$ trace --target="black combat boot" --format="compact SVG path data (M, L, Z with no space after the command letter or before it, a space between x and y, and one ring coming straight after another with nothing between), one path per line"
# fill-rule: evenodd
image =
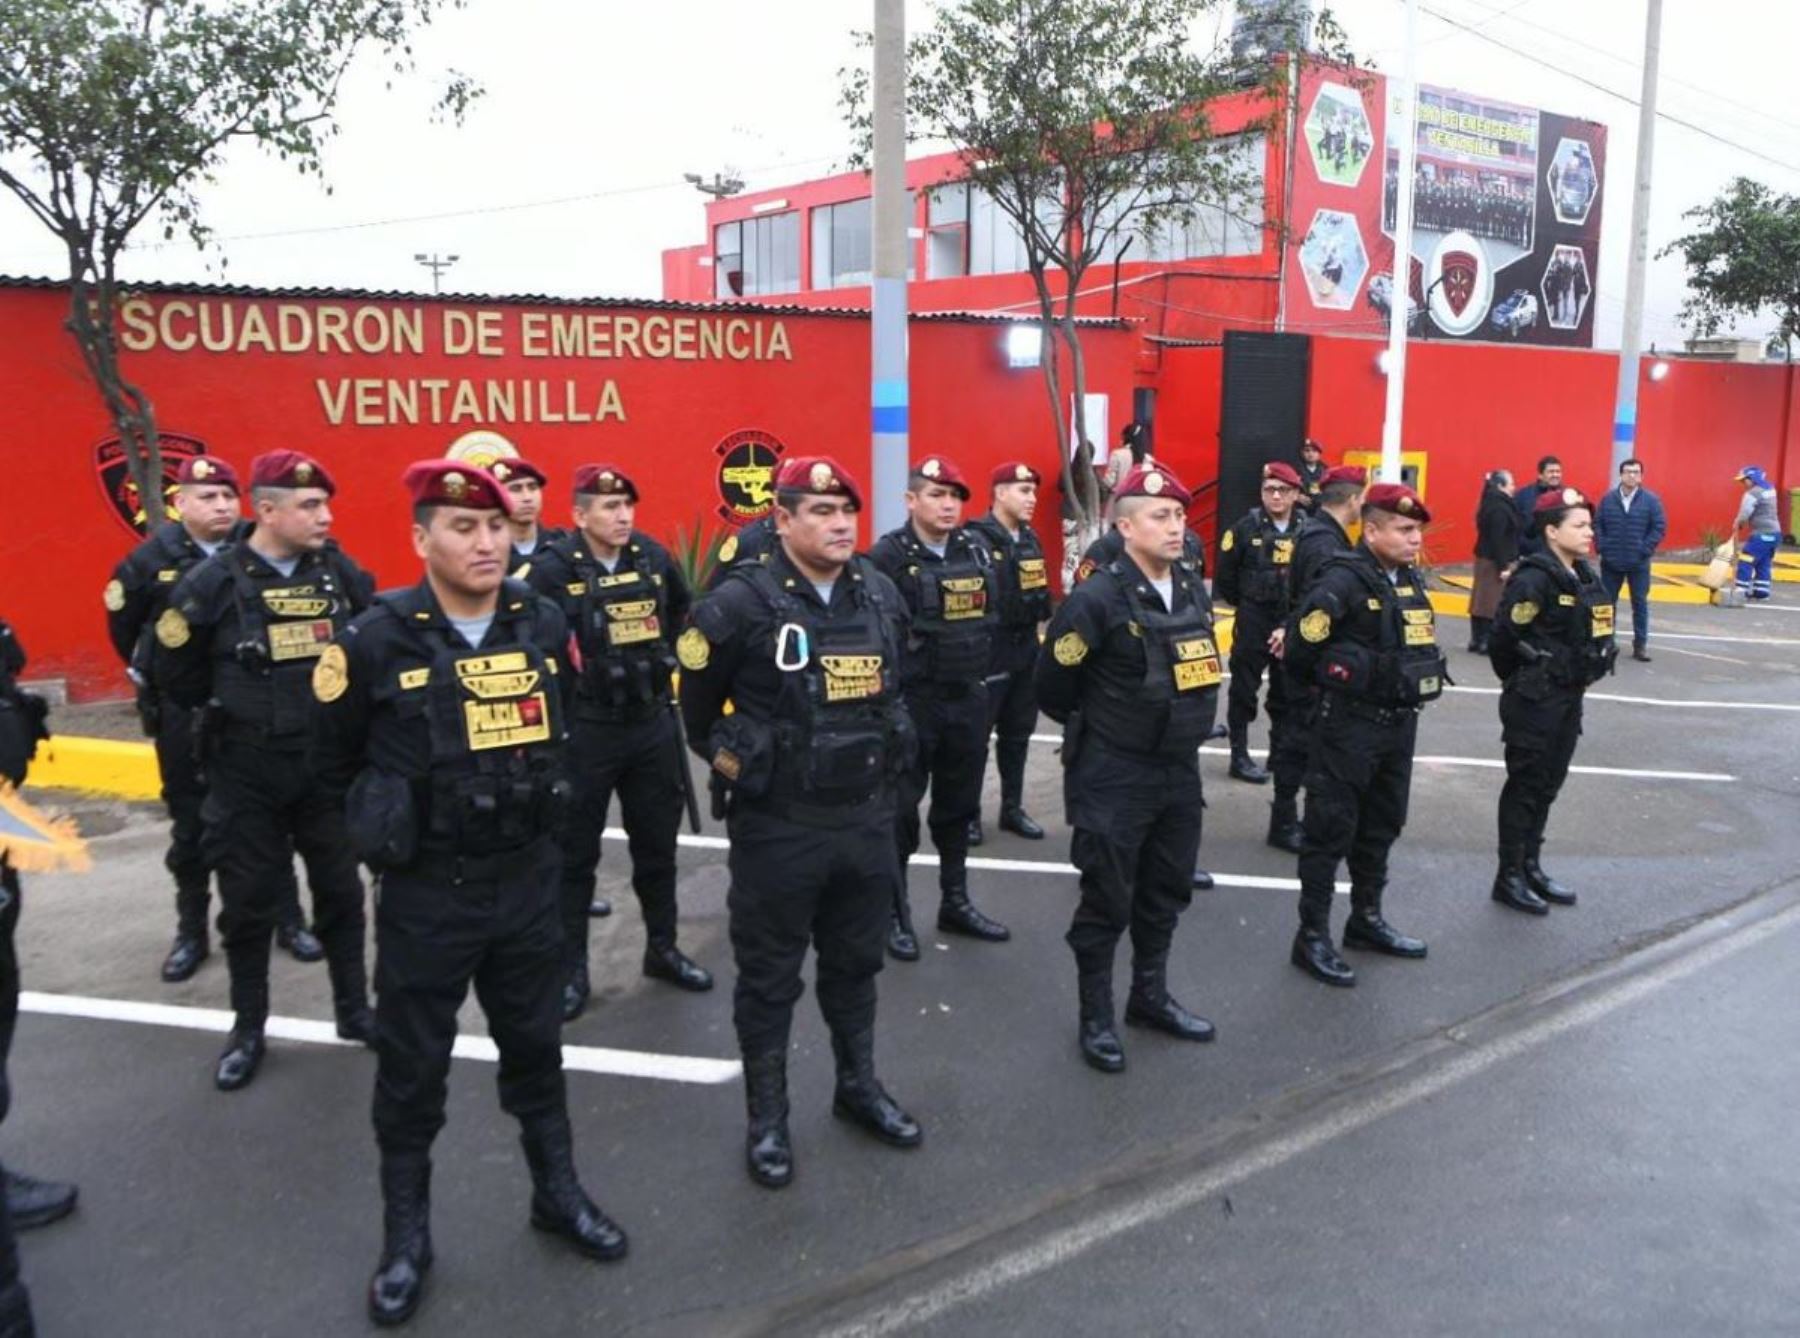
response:
M1001 828L1029 840L1040 840L1046 837L1045 829L1025 811L1023 805L1024 770L1029 748L1029 740L1006 740L996 744L997 765L1001 781L1001 807L999 820Z
M1253 784L1259 785L1267 783L1270 778L1269 773L1249 756L1247 741L1247 725L1233 727L1229 730L1231 757L1228 773L1231 778Z
M333 1003L337 1034L342 1039L373 1048L375 1040L375 1018L368 1001L367 979L360 938L350 950L332 953L328 961L333 989Z
M590 901L587 910L587 916L594 918L602 918L609 917L612 913L612 906L609 899L595 895Z
M1045 829L1023 809L1022 805L1016 803L1002 806L999 822L1002 829L1011 832L1027 840L1041 840L1046 838Z
M587 959L583 956L581 960L570 963L568 976L562 992L562 1016L565 1023L575 1020L582 1014L590 998L591 990Z
M946 876L942 884L942 895L936 924L941 931L958 934L990 942L1003 942L1010 939L1011 933L1007 927L987 916L974 906L968 895L965 877Z
M1339 954L1332 941L1328 921L1322 924L1303 921L1292 946L1290 957L1291 963L1323 983L1339 987L1353 987L1356 980L1355 973Z
M573 1161L572 1136L567 1114L560 1113L539 1117L524 1125L521 1140L534 1184L529 1217L534 1228L562 1236L583 1253L599 1261L615 1261L628 1253L627 1235L593 1203L580 1184Z
M190 979L210 954L207 936L204 929L196 936L179 931L161 968L161 979L167 983L178 983Z
M268 1012L268 990L266 980L234 979L231 983L231 1001L234 1011L234 1025L216 1066L215 1085L222 1091L238 1090L248 1085L254 1078L265 1055L264 1029Z
M1540 916L1548 915L1549 905L1535 893L1525 881L1522 851L1503 847L1500 852L1498 869L1491 894L1493 900L1518 911Z
M1297 791L1277 785L1274 794L1266 843L1272 847L1295 854L1300 852L1303 835L1303 827L1297 810Z
M1488 654L1491 624L1491 619L1471 617L1471 640L1467 648L1470 653Z
M919 960L920 949L911 918L909 894L905 885L905 868L903 864L899 883L896 889L886 944L886 951L897 960L911 962Z
M1427 944L1422 940L1403 934L1386 922L1382 914L1381 889L1353 889L1351 911L1343 931L1344 947L1355 947L1401 958L1424 958L1427 954Z
M971 848L979 847L984 843L985 835L982 820L978 814L969 820L966 831L966 843Z
M405 1323L418 1308L423 1294L425 1279L433 1260L429 1221L429 1193L431 1166L427 1152L391 1153L382 1153L380 1175L384 1206L384 1241L379 1263L369 1285L367 1307L370 1320L384 1328Z
M1159 954L1134 961L1131 987L1125 1012L1126 1025L1152 1028L1187 1041L1206 1042L1215 1039L1216 1031L1211 1022L1190 1012L1169 994L1166 982L1167 950Z
M1196 867L1191 876L1191 887L1195 890L1210 890L1214 888L1215 882L1214 876L1204 868Z
M1099 1071L1113 1074L1122 1071L1127 1063L1125 1053L1115 1028L1112 978L1110 969L1082 969L1078 963L1078 983L1079 1015L1078 1044L1085 1062Z
M786 1081L786 1050L776 1050L743 1057L748 1117L746 1144L746 1161L751 1178L759 1184L772 1189L784 1188L792 1182L795 1170L788 1124L789 1110Z
M1560 882L1542 869L1539 859L1542 839L1540 835L1527 849L1522 866L1522 871L1527 887L1546 903L1563 906L1574 906L1577 901L1577 893Z
M66 1217L75 1209L78 1198L78 1187L71 1183L40 1180L9 1169L4 1173L4 1208L14 1231L43 1227Z
M647 977L672 983L681 989L695 993L710 991L715 983L712 974L691 960L677 947L673 938L663 939L659 937L650 939L647 943L642 972Z
M21 1280L16 1279L0 1289L0 1338L35 1338L36 1333L28 1290Z
M922 1141L922 1127L885 1090L875 1075L872 1028L851 1034L832 1031L832 1046L836 1064L836 1083L832 1110L834 1116L860 1126L882 1141L900 1148L916 1148Z
M297 961L304 963L314 963L324 959L326 954L323 945L313 932L301 921L294 921L280 925L276 932L276 943Z

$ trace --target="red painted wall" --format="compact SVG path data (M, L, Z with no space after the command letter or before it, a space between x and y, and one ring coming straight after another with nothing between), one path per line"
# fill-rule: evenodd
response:
M416 580L399 474L411 459L437 455L471 429L497 429L553 477L547 520L567 524L567 478L579 462L610 459L634 475L644 495L638 524L668 540L678 527L719 526L716 444L741 429L761 429L796 453L830 452L868 480L869 331L866 319L740 308L660 309L613 302L548 308L497 299L477 304L410 297L309 296L171 289L145 295L157 323L166 304L209 302L215 341L228 304L239 324L253 305L276 327L283 307L292 332L330 307L344 310L350 331L360 309L418 314L422 350L237 352L156 348L125 354L127 372L152 395L162 430L195 436L242 469L261 451L288 446L317 454L340 483L336 533L386 586ZM61 324L67 300L63 289L0 285L0 400L10 408L9 513L0 537L0 607L19 629L38 676L67 678L78 696L122 692L123 674L105 640L100 593L114 565L134 542L96 481L95 447L114 433ZM980 480L1003 458L1024 457L1052 475L1057 455L1041 373L1005 366L1003 325L919 319L911 327L914 438L918 451L945 450ZM617 334L623 322L738 321L736 347L752 352L751 327L760 321L766 347L778 324L792 356L685 357L615 349L606 357L526 356L525 330L554 316L606 317ZM594 416L611 383L618 407L589 422L502 422L484 404L456 421L431 422L422 390L419 423L357 423L353 387L335 424L331 413L345 379L370 379L385 407L385 381L445 381L442 418L452 416L455 382L468 379L484 397L487 382L545 384L551 408L561 414L571 393L579 412ZM1090 389L1108 395L1114 424L1129 416L1137 336L1126 328L1089 329ZM492 334L485 351L449 352L444 325L480 320ZM169 331L182 341L198 324L176 314ZM363 318L372 342L377 316Z

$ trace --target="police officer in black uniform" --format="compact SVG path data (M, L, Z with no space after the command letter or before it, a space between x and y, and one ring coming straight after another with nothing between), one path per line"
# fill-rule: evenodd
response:
M1301 464L1298 471L1301 481L1298 503L1303 512L1310 513L1315 507L1328 470L1322 445L1314 439L1306 438L1301 445Z
M830 457L789 457L774 476L779 543L767 562L742 564L697 605L677 647L683 670L681 700L692 748L710 764L716 809L725 811L730 837L730 931L737 971L733 1019L743 1056L748 1109L747 1164L752 1179L772 1189L790 1184L795 1170L788 1123L786 1064L793 1006L803 992L801 972L809 942L815 947L818 1003L831 1032L837 1079L832 1112L896 1147L915 1147L923 1138L919 1124L888 1095L874 1072L875 977L882 966L882 940L902 874L895 847L896 797L916 741L899 686L907 613L897 589L870 561L855 555L859 489Z
M676 854L683 798L681 769L688 764L678 741L671 684L675 662L673 642L692 600L685 579L662 544L632 528L639 495L634 481L614 464L588 464L574 473L576 531L539 552L527 578L535 591L559 604L573 629L580 653L569 769L573 792L563 834L563 918L568 954L563 1000L565 1022L581 1014L590 995L587 922L608 806L617 792L632 865L632 884L644 916L647 939L642 973L691 991L710 990L713 977L677 948Z
M742 564L766 561L776 545L777 540L773 510L732 533L727 534L721 542L714 565L704 586L707 592L717 589L733 569Z
M1212 1040L1213 1024L1187 1011L1167 990L1168 957L1177 920L1192 899L1191 877L1201 840L1203 800L1197 753L1216 717L1222 669L1205 582L1180 561L1189 494L1176 475L1149 461L1129 472L1115 493L1115 516L1126 552L1076 587L1049 625L1036 674L1041 709L1064 725L1065 804L1072 831L1071 860L1080 871L1081 897L1066 938L1076 958L1079 1000L1078 1046L1087 1063L1104 1072L1119 1072L1127 1062L1114 1022L1113 964L1118 939L1130 931L1133 976L1124 1020L1190 1041Z
M1298 855L1303 835L1298 806L1317 708L1317 691L1310 677L1296 674L1283 663L1271 670L1282 675L1290 725L1271 738L1269 769L1275 782L1267 844ZM1348 531L1359 522L1362 494L1367 472L1359 466L1337 466L1326 473L1312 511L1301 524L1294 543L1289 572L1289 608L1305 599L1328 558L1350 552L1354 547ZM1276 645L1285 639L1285 624L1276 634Z
M1392 928L1382 916L1390 849L1406 821L1419 711L1441 695L1447 675L1444 657L1436 642L1433 611L1415 564L1429 513L1416 493L1402 484L1373 484L1364 493L1361 542L1351 553L1329 558L1291 619L1283 643L1289 669L1319 686L1305 779L1306 799L1300 873L1300 926L1290 956L1294 964L1328 985L1354 986L1355 974L1332 945L1330 916L1337 866L1347 858L1351 880L1351 912L1342 936L1345 945L1405 958L1424 958L1427 945Z
M927 823L940 860L938 929L991 942L1008 941L1011 931L976 908L969 897L966 865L970 822L978 815L989 715L986 681L998 619L999 583L987 544L960 524L970 490L960 470L944 456L932 454L911 471L905 496L909 520L877 541L869 556L900 590L909 612L909 636L902 671L907 706L919 735L919 749L900 802L897 835L902 872L886 947L898 960L915 961L919 954L905 878L907 863L920 846L919 806L929 792Z
M1612 672L1617 656L1614 634L1614 604L1588 558L1593 536L1592 505L1574 488L1541 493L1533 513L1543 548L1522 560L1506 584L1490 636L1490 660L1503 685L1499 706L1507 773L1498 808L1499 864L1492 899L1519 911L1545 916L1551 904L1574 905L1577 894L1542 869L1540 855L1550 809L1567 775L1582 728L1583 698L1588 687Z
M508 576L516 579L525 580L531 562L541 548L564 537L567 530L541 525L544 491L548 484L547 476L540 467L524 457L513 456L496 459L488 470L503 485L512 500L513 509L507 519L511 540Z
M1269 773L1250 759L1247 729L1256 716L1258 692L1268 669L1267 711L1270 719L1271 756L1287 718L1285 677L1271 657L1270 638L1284 623L1290 608L1290 575L1294 545L1299 522L1294 508L1300 487L1299 473L1285 462L1271 462L1263 465L1259 507L1254 507L1221 537L1219 566L1214 579L1214 596L1233 604L1236 614L1229 662L1231 677L1227 711L1231 756L1229 776L1259 786L1269 781Z
M411 589L385 592L326 650L313 671L317 771L322 787L346 804L349 835L358 855L378 871L376 1077L372 1116L381 1155L385 1243L367 1295L370 1317L380 1325L399 1324L416 1310L433 1256L429 1220L430 1148L445 1119L445 1094L459 1008L472 982L500 1054L499 1101L519 1122L532 1181L531 1222L606 1262L626 1254L627 1236L586 1196L575 1170L561 1059L558 811L565 798L568 626L559 609L506 576L509 496L494 475L461 461L416 462L404 475L414 508L413 540L426 576Z
M968 523L969 534L988 542L999 589L998 616L988 677L991 728L996 735L995 755L1001 786L1000 827L1030 840L1042 840L1046 832L1023 808L1024 772L1037 713L1033 672L1039 646L1039 628L1052 612L1046 555L1031 524L1042 476L1025 461L1006 461L995 468L991 478L992 504L989 513ZM979 814L969 823L969 845L978 846L985 839Z
M256 526L246 538L202 561L177 583L168 607L156 622L155 680L178 707L206 710L200 723L209 787L202 813L206 859L217 870L223 907L220 926L230 973L234 1027L214 1077L220 1090L240 1089L253 1079L265 1054L264 1027L269 1009L269 954L280 911L280 892L297 849L304 862L313 896L316 928L330 972L338 1033L347 1040L372 1041L373 1020L366 997L363 886L344 837L342 806L317 786L305 758L312 716L311 669L331 639L373 596L373 581L329 539L333 482L319 462L295 451L276 451L254 460L250 480Z

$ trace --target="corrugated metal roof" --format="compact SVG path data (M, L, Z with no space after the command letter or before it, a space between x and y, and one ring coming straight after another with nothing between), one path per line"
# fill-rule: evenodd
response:
M574 298L537 294L422 293L409 291L323 288L265 288L246 285L143 281L120 285L133 293L169 293L242 298L355 300L360 301L454 303L674 311L697 313L796 317L803 316L867 320L870 313L866 308L732 302L703 303L661 299L600 297ZM910 320L935 323L1008 324L1032 321L1036 318L1018 313L964 310L910 312ZM38 276L0 275L0 288L58 289L67 286L67 280ZM1133 323L1119 318L1077 317L1082 327L1126 329Z

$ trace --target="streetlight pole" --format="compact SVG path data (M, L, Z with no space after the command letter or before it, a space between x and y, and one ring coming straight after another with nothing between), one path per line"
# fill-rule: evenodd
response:
M1399 141L1395 215L1394 254L1389 318L1386 396L1379 477L1384 482L1400 482L1402 475L1402 423L1407 342L1407 304L1410 292L1413 215L1413 182L1416 166L1417 62L1417 0L1406 0L1404 76L1399 99L1390 99L1388 139ZM1421 309L1421 319L1430 320L1428 309Z
M413 260L431 271L434 296L440 292L440 278L442 273L452 267L459 259L459 255L453 254L441 257L435 253L416 253Z
M873 111L873 246L871 334L871 487L874 531L878 534L899 526L905 519L903 500L909 465L909 393L907 339L907 248L909 244L905 183L905 45L904 0L874 0Z
M1642 87L1631 230L1633 247L1630 253L1611 454L1612 474L1616 476L1621 465L1635 453L1638 387L1645 292L1659 56L1662 0L1648 0Z

